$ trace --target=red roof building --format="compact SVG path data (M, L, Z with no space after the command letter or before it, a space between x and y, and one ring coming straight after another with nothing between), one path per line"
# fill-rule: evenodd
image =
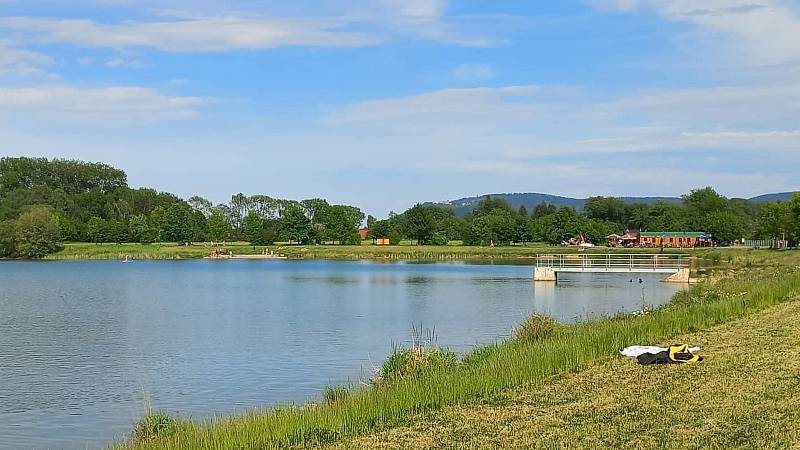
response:
M362 228L358 230L358 233L361 240L366 240L368 236L369 231L368 228Z

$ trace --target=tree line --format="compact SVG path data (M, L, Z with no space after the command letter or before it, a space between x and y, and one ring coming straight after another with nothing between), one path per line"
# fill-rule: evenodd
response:
M516 210L504 199L487 196L480 200L472 212L460 218L456 217L450 205L418 204L401 214L391 214L387 220L370 220L370 233L373 238L387 236L395 242L402 238L411 239L418 243L438 245L454 240L462 240L465 245L505 245L532 242L559 244L581 235L589 242L602 245L610 234L621 234L628 230L651 231L701 231L710 233L721 243L732 243L745 238L800 241L800 195L795 195L792 200L760 203L742 199L728 199L709 187L691 191L683 196L680 203L658 201L653 204L627 203L618 198L597 196L587 199L582 212L570 207L540 203L530 213L523 205Z
M255 245L269 245L279 241L300 244L359 244L358 230L366 217L358 207L347 205L332 205L320 197L298 201L273 198L268 196L236 194L226 203L217 204L198 196L184 200L175 195L147 188L131 189L123 171L102 163L40 158L0 158L0 257L40 257L57 250L61 242L121 243L247 241ZM417 204L400 214L390 213L388 218L380 220L370 215L366 220L370 239L386 238L394 245L408 239L419 245L442 245L459 240L466 245L503 245L539 242L558 244L580 235L594 244L604 243L606 236L626 230L665 231L707 231L723 242L732 242L743 237L800 240L800 195L787 202L758 203L740 199L728 199L707 186L684 195L681 203L630 204L614 197L593 197L586 200L583 211L541 203L529 212L525 207L515 208L501 198L485 197L465 217L457 217L451 205Z
M174 242L183 243L212 241L245 240L257 245L267 245L275 242L352 244L360 241L357 231L366 218L359 208L348 205L330 205L326 200L315 198L300 201L277 199L264 195L235 194L228 203L218 204L197 196L184 200L172 194L145 188L135 189L128 187L126 173L105 164L42 158L0 158L0 257L40 257L57 250L60 242L132 243Z

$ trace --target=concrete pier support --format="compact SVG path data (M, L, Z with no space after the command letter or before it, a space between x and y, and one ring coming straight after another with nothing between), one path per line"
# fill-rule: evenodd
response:
M556 282L557 278L556 272L553 268L547 267L534 267L534 281L539 282L539 281Z
M663 280L664 282L679 283L690 283L690 268L685 268L678 271L678 272L670 276Z

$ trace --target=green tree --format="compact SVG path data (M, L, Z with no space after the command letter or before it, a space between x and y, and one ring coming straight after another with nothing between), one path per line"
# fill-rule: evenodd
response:
M791 236L795 243L800 242L800 193L795 193L791 201L791 215L792 219L791 232Z
M154 231L156 241L162 241L166 239L165 234L165 230L167 226L167 212L166 207L159 205L152 210L149 217L149 222L151 226Z
M229 206L229 215L228 220L237 236L242 231L243 219L253 206L252 202L250 198L241 193L232 196Z
M685 209L679 205L664 201L657 201L649 211L647 215L645 229L648 231L681 231L687 229L687 223Z
M212 213L207 222L208 234L211 240L219 242L228 240L230 236L231 230L228 220L224 212L217 208Z
M291 242L293 241L299 244L303 244L308 243L311 235L311 220L307 217L303 208L299 206L290 206L284 211L282 219L282 228Z
M263 245L270 245L277 241L281 235L282 229L282 224L281 220L277 219L268 219L263 222L263 231L261 240Z
M100 243L107 242L107 228L106 221L99 217L95 216L88 221L87 228L88 234L91 241L98 244Z
M603 221L609 221L624 225L626 207L625 203L620 199L612 197L606 197L598 196L588 198L585 202L583 210L587 217L591 219L595 219Z
M441 231L437 231L432 234L431 240L431 244L437 246L446 246L449 242L448 236L445 232Z
M334 205L329 207L325 213L324 221L325 239L342 244L349 243L354 243L357 237L358 228L363 217L363 214L357 214L349 207L342 205Z
M71 242L80 242L87 239L85 231L82 223L64 216L63 213L56 213L55 215L61 231L61 237L64 241Z
M423 245L429 243L434 233L438 231L435 216L435 207L431 205L416 204L403 214L405 221L405 232L408 237L417 241L417 245Z
M506 213L502 213L498 209L495 214L484 215L477 217L471 221L467 229L466 235L464 241L469 245L498 245L507 244L513 240L517 231L517 224L513 215Z
M306 214L311 220L312 224L319 224L324 222L326 212L330 206L326 200L317 198L301 200L300 204Z
M648 215L652 206L642 203L625 204L624 222L620 224L624 226L625 229L632 230L641 230L646 228Z
M263 223L259 214L255 211L250 211L245 217L243 221L243 232L245 237L250 244L254 246L257 245L261 245L263 237Z
M190 240L196 242L205 242L208 236L207 231L207 219L205 214L198 210L190 210L190 222L191 236Z
M120 244L129 240L129 235L128 226L124 221L113 219L108 221L106 225L107 233L106 237L107 241L116 243Z
M401 235L392 225L391 220L385 219L387 220L378 220L374 221L370 229L369 233L373 240L378 239L385 238L389 238L391 233L394 232L399 235ZM399 238L398 241L399 244Z
M557 209L555 213L546 215L534 220L533 228L536 239L537 240L554 244L558 244L577 236L581 233L585 218L577 213L573 208L562 206Z
M711 186L700 189L696 189L683 196L684 203L687 207L691 219L700 219L707 214L727 209L728 205L728 200L723 196L717 193Z
M532 216L533 219L538 219L548 215L553 214L557 211L557 207L551 203L542 202L537 205L534 209Z
M131 240L140 243L152 243L153 233L149 224L147 218L144 214L138 214L131 217L129 221L129 229Z
M14 257L16 250L16 221L12 220L8 220L0 222L0 258Z
M204 215L205 217L209 217L211 215L213 208L213 203L205 198L198 196L194 196L189 198L187 202L193 211L198 211Z
M706 214L703 220L704 227L704 231L711 233L714 237L723 242L733 242L742 238L745 232L745 226L743 217L736 212L730 209L722 209L724 210L714 211Z
M168 241L180 243L190 242L192 238L191 213L189 206L183 203L175 203L166 209L164 220L163 237Z
M785 237L790 237L793 233L792 203L788 202L769 202L763 204L757 215L755 230L755 236L761 239L782 239Z
M38 206L32 208L27 212L22 214L16 222L15 231L15 239L16 243L15 250L16 255L25 258L40 258L58 250L60 245L60 228L50 208Z
M473 211L473 216L478 217L502 213L513 213L513 208L509 202L502 198L492 197L487 195L480 200Z

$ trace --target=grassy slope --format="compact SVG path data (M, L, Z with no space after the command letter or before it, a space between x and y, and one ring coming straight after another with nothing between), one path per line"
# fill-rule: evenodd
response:
M416 259L429 260L502 259L532 258L541 253L552 253L577 252L575 248L534 244L526 246L491 247L478 247L457 245L439 246L423 246L403 245L383 247L370 245L352 246L326 245L301 246L277 245L265 247L254 247L246 243L231 243L225 246L236 254L260 254L265 248L282 253L292 258L331 259L347 259L351 260L366 259L408 260ZM122 259L127 255L133 259L177 259L200 258L210 255L211 247L206 242L185 246L170 243L156 244L103 244L71 243L65 245L63 250L47 257L46 259L67 260L92 259ZM617 252L626 253L632 250L620 249L596 248L592 252L600 253ZM658 249L636 249L635 252L658 252ZM685 253L689 251L671 250L664 250Z
M640 366L630 359L611 357L586 370L542 383L505 391L483 402L453 407L416 417L411 425L340 443L329 448L343 449L546 448L790 448L800 446L800 348L800 301L793 301L724 325L662 341L666 345L674 341L700 345L707 360L692 366Z
M134 448L268 448L318 445L344 438L372 433L376 430L402 424L414 415L450 406L467 404L481 398L491 397L508 390L531 384L540 384L558 375L583 370L607 359L626 344L656 342L731 321L796 297L800 292L799 253L745 253L735 258L738 271L719 281L700 285L687 294L679 295L671 305L642 317L619 317L560 328L553 337L534 343L513 341L480 350L455 370L428 373L417 379L409 379L377 388L359 390L334 402L253 414L220 421L212 425L188 423L178 432L156 441L135 443ZM601 383L614 388L615 374Z

